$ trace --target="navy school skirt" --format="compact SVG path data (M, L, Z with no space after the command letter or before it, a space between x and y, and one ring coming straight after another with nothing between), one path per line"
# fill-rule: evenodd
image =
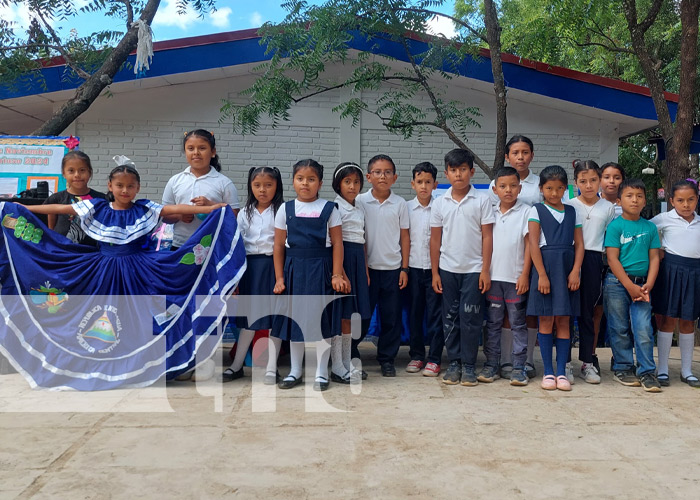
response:
M546 295L541 294L538 289L539 275L533 264L530 288L528 299L527 315L534 316L580 316L580 305L579 290L571 292L568 288L568 276L573 267L575 255L573 245L546 245L540 249L545 269L550 282L550 293Z
M342 319L351 319L352 313L359 313L362 319L369 319L371 316L369 301L369 291L365 255L364 244L348 242L344 242L344 255L343 266L346 274L350 280L351 288L350 294L342 299Z
M666 253L661 263L657 280L652 291L652 307L654 312L671 318L677 318L685 320L694 321L700 318L700 259L688 258Z
M272 335L293 342L312 342L340 335L342 306L340 299L330 300L335 294L331 286L332 264L332 248L311 249L287 248L284 269L285 290L280 309L273 325Z
M236 327L254 330L264 330L272 328L273 324L272 317L274 313L274 297L273 290L275 282L275 276L273 259L271 255L259 254L255 255L247 255L247 268L239 284L239 297L237 305ZM257 296L253 299L249 296ZM251 325L249 320L254 321Z

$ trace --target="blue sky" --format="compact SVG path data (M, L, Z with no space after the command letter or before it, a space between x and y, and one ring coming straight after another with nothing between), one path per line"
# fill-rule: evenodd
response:
M158 41L259 27L265 22L281 22L287 12L281 7L282 0L217 0L217 11L206 15L203 19L190 12L183 15L177 13L176 4L177 0L163 0L153 23L154 41ZM103 29L124 30L119 20L106 18L102 15L91 14L87 15L82 14L77 17L61 22L55 20L54 25L63 34L69 33L71 29L76 29L79 35L85 35L97 30ZM15 22L21 26L26 26L28 21L27 9L22 6L11 5L7 7L0 7L0 18ZM449 22L440 21L435 23L435 31L447 34L453 33L453 28ZM453 2L447 0L440 10L446 12L452 11ZM311 4L320 4L323 0L307 0ZM88 0L75 0L76 4L85 4Z

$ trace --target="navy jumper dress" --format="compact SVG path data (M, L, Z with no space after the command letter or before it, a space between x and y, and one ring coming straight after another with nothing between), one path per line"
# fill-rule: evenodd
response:
M285 203L288 248L286 248L284 270L285 292L289 297L285 304L290 317L283 313L279 318L280 326L278 333L273 330L273 335L278 334L281 339L295 342L314 341L340 334L340 300L335 300L323 309L319 328L318 318L309 307L308 301L294 301L295 296L310 295L325 296L334 295L331 283L332 267L332 247L326 247L327 227L335 203L327 202L318 218L300 218L296 216L294 199ZM300 325L297 321L292 320L291 316L304 322Z
M575 252L573 243L576 217L575 207L564 204L565 214L563 221L559 223L546 206L540 202L534 205L538 213L541 230L546 238L546 245L540 248L546 273L550 283L550 294L544 295L538 291L539 274L533 264L530 290L528 301L527 314L534 316L580 316L580 300L578 291L569 291L568 286L568 276L573 268L575 257Z

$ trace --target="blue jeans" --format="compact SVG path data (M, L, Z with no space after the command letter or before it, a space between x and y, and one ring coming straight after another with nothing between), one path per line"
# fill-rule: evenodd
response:
M636 376L655 372L656 368L653 356L654 341L651 320L651 304L647 302L633 302L628 292L611 271L605 276L604 301L606 312L611 346L614 358L613 371L626 371L635 367L634 361L633 348L636 353L637 361Z

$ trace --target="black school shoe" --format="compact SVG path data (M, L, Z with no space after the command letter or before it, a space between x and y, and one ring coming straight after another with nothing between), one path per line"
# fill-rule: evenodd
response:
M278 387L280 389L290 389L295 387L303 382L303 377L298 378L291 375L289 375L279 382Z
M324 377L317 377L315 381L314 380L313 389L316 391L326 391L329 387L330 384L328 380Z
M244 377L244 373L243 368L237 371L232 370L231 368L227 368L219 377L219 381L223 383L230 382Z
M386 362L381 364L381 370L382 376L387 377L396 377L396 370L393 362Z

